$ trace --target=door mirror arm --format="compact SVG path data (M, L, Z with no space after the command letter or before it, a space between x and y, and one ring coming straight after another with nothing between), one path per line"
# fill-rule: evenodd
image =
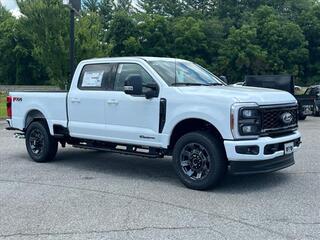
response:
M150 99L155 98L159 96L159 88L157 84L146 84L148 85L143 85L143 87L151 89L149 91L145 92L145 95L146 99Z

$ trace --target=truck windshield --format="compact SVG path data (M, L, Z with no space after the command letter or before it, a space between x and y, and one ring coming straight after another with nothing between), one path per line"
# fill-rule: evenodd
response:
M183 85L188 86L207 86L224 85L223 82L207 70L198 65L191 62L183 61L154 60L153 60L148 62L153 69L158 73L169 86L179 86Z

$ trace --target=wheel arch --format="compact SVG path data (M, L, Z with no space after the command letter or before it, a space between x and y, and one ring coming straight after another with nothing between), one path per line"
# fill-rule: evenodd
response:
M170 137L169 146L169 150L172 150L179 138L184 135L190 132L197 131L201 130L210 132L213 136L220 140L223 146L223 138L221 133L220 132L213 124L206 120L199 118L188 118L178 122L174 127L171 133Z
M31 123L35 121L44 121L47 125L48 127L48 123L47 120L45 116L40 110L36 109L31 109L26 115L24 122L24 130L26 130Z

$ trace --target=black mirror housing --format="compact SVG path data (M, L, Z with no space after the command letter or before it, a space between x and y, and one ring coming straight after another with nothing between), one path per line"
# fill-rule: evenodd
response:
M145 95L146 99L151 99L157 97L158 97L159 93L158 85L156 84L146 84L148 85L143 85L143 87L151 89L149 91L145 92Z
M139 75L130 75L125 82L124 88L124 92L129 95L142 95L142 87L143 89L142 81L142 77Z

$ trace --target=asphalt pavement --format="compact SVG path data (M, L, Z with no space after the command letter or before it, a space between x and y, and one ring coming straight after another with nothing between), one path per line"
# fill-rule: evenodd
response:
M201 192L187 189L179 181L175 175L170 159L152 159L75 149L71 147L60 149L55 162L40 164L32 162L28 157L23 140L13 138L13 132L5 131L6 123L0 121L0 239L20 240L49 239L75 239L79 240L96 239L190 239L194 240L217 239L320 239L320 118L309 118L300 124L300 130L303 135L303 147L296 155L296 165L275 173L250 176L236 176L228 175L222 185L213 190Z

